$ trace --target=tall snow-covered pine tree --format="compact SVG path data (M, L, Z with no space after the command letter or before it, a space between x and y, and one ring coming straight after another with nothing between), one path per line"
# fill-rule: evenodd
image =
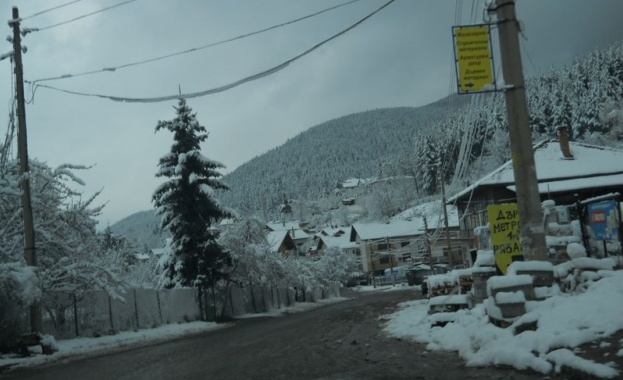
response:
M228 260L225 251L217 242L218 232L212 225L220 219L231 216L231 212L221 206L215 196L215 190L229 188L218 178L222 176L217 169L224 168L223 164L209 159L201 154L200 145L208 136L205 127L200 125L191 109L184 99L180 99L176 111L177 117L170 121L158 121L156 132L163 129L168 130L174 134L174 142L169 153L160 159L157 177L166 177L167 181L158 187L152 196L157 215L161 217L161 227L170 231L172 238L165 253L158 264L162 272L159 284L166 288L193 286L203 288L209 287L222 277Z

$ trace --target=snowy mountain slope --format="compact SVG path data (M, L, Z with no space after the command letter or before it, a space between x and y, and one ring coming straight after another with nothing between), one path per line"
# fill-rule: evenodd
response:
M290 199L301 199L314 200L332 192L338 183L352 177L365 178L381 174L387 165L397 162L401 156L414 149L414 137L421 133L427 133L450 112L469 101L466 97L453 96L428 105L417 108L400 108L380 109L344 116L313 127L289 140L282 145L244 164L223 178L232 189L219 195L222 202L244 214L272 210L282 203L285 195Z
M159 226L160 220L155 215L154 209L135 213L125 218L110 226L113 233L123 236L127 239L135 244L139 249L148 248L146 249L161 248L164 244L165 234L161 232Z

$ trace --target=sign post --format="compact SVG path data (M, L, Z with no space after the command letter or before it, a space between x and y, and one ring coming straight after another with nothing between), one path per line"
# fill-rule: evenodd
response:
M493 67L493 59L491 45L490 30L490 26L486 24L480 25L458 26L452 27L455 50L454 48L458 86L458 93L463 94L479 92L496 91Z
M587 209L589 218L588 222L591 231L591 235L594 239L602 241L604 253L604 257L608 255L608 242L616 242L618 247L620 232L619 228L620 224L617 209L619 204L614 200L605 201L588 204Z
M523 253L520 238L520 226L518 205L515 203L503 204L489 205L487 209L494 254L497 269L499 273L506 274L508 266L515 261L523 261Z

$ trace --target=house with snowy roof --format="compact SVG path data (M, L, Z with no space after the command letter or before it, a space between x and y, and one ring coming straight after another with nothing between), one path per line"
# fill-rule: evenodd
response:
M616 192L623 193L623 151L615 149L568 141L562 134L560 140L553 140L542 142L534 147L534 157L539 193L542 201L553 200L558 205L570 205L576 202L576 194L579 199L586 199ZM487 225L487 206L495 203L516 202L516 191L512 159L448 199L448 204L455 204L458 208L463 232L469 236L474 237L474 228Z
M287 256L291 254L298 254L298 248L294 241L290 236L287 230L282 230L278 231L274 231L268 232L266 237L267 241L271 248L272 252L277 252L284 256Z
M269 232L287 231L294 243L299 248L312 237L306 232L300 227L300 223L298 221L280 222L273 222L275 221L266 223L266 228Z
M324 251L330 247L337 247L341 249L345 254L350 254L359 257L360 254L359 249L359 245L355 242L351 242L349 234L344 233L342 234L329 236L321 234L317 235L317 243L315 248L316 254L321 255L325 252Z
M444 213L440 201L429 204L420 205L394 217L387 223L356 223L351 227L350 241L357 243L359 247L362 269L365 272L383 273L384 269L412 263L414 259L429 261L431 257L434 262L449 262L445 229ZM457 212L450 207L448 222L450 232L452 260L453 264L463 263L463 256L468 254L469 244L460 238L458 216Z

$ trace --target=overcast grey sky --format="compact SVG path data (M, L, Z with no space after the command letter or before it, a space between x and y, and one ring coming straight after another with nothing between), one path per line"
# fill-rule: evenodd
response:
M375 108L425 105L454 92L451 25L481 23L484 0L398 0L365 23L273 75L222 93L189 100L201 123L211 132L202 153L225 164L228 172L316 124L351 113ZM65 25L27 35L23 40L29 51L23 57L25 78L30 80L121 65L195 47L279 24L347 1L330 0L141 0ZM162 180L154 177L158 159L169 150L173 137L165 131L153 134L157 121L173 119L175 101L151 104L116 103L102 99L73 96L41 88L27 108L29 155L54 166L64 163L94 165L92 169L78 174L87 182L83 190L87 196L103 187L100 203L108 202L100 221L103 227L135 212L152 208L151 193ZM176 94L179 86L183 92L195 92L220 86L278 65L355 22L383 4L382 0L361 0L320 16L235 42L152 63L121 70L45 83L66 89L130 97L150 97ZM623 15L623 0L518 0L517 11L526 31L524 67L528 73L566 64L592 50L623 40L620 20ZM44 27L118 3L123 0L85 0L24 21L22 27ZM11 6L18 6L22 18L70 0L0 0L0 12L6 21L11 18ZM0 62L0 97L3 113L8 115L12 72L8 59ZM12 48L6 41L0 54ZM5 36L12 32L5 23ZM4 136L6 121L0 128ZM457 4L461 15L457 20Z

